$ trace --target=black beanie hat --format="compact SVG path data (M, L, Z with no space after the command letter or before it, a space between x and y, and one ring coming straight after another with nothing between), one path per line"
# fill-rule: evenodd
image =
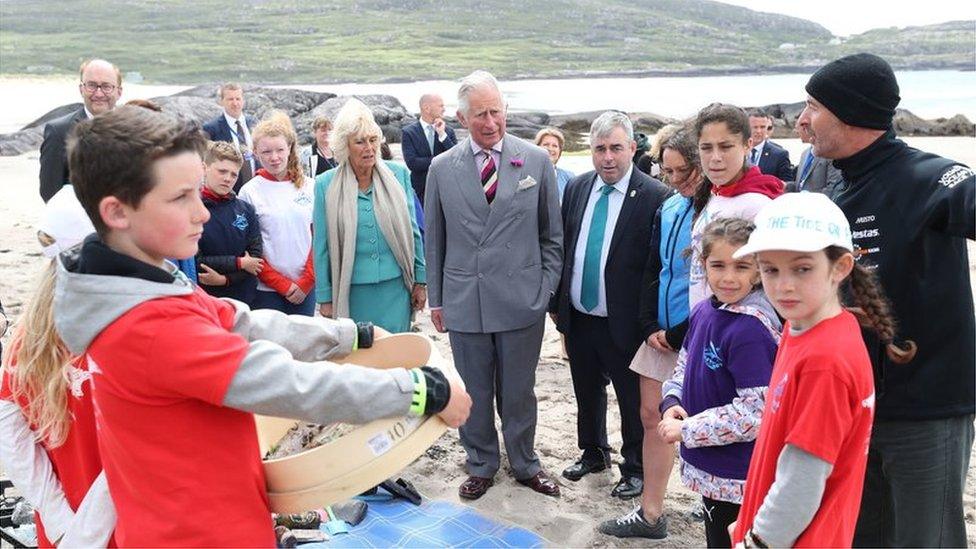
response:
M900 103L899 87L892 69L888 63L880 57L866 53L860 53L838 59L827 64L812 75L805 88L808 94L822 104L843 122L852 126L883 130L890 129L896 106Z

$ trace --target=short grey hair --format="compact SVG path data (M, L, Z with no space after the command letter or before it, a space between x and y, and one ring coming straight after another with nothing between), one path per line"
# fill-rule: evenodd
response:
M626 114L620 111L611 110L603 113L595 119L591 125L590 132L590 137L591 141L595 138L605 138L616 128L621 128L630 141L634 139L633 126L632 122Z
M497 81L491 73L483 70L475 70L475 71L461 79L458 94L458 110L466 115L469 113L470 106L469 101L469 96L474 90L487 87L496 90L502 99L503 107L507 107L499 86Z
M352 138L375 136L381 138L377 142L375 153L379 155L379 143L383 136L381 127L377 124L370 108L356 98L350 98L342 107L335 117L330 135L330 142L335 160L340 163L347 161L349 157L348 139Z

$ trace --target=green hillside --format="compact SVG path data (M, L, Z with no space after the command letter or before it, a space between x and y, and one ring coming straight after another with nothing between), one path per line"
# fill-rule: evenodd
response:
M272 83L370 82L457 77L475 68L487 68L504 78L537 77L660 71L784 70L817 65L851 44L831 45L832 35L820 25L792 17L762 13L706 0L446 0L245 0L234 2L211 0L133 0L124 2L96 0L0 0L0 74L72 73L83 58L95 55L115 61L125 72L138 71L148 82L192 84L227 79ZM899 33L886 30L859 36L861 49L877 44L890 45L895 65L906 67L971 65L974 57L973 24L967 31L935 33L946 37L925 41L923 52L897 47Z

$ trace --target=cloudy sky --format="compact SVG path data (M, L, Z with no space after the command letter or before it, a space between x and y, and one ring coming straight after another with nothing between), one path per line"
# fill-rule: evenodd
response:
M924 0L920 1L896 0L885 1L849 0L718 0L725 3L741 5L757 11L779 13L798 17L819 23L836 35L842 36L859 33L873 28L894 26L899 27L937 23L953 20L967 19L971 20L976 19L976 3L969 0Z

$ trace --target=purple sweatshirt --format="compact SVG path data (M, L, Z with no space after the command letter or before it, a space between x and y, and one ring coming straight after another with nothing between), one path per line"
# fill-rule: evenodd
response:
M757 388L765 389L769 382L777 349L777 342L772 332L782 330L778 318L761 291L755 291L738 303L724 306L713 297L698 304L693 311L685 341L686 361L680 399L681 404L690 417L707 410L728 405L739 396L736 389ZM723 445L681 446L681 458L696 468L723 478L745 480L756 436L751 436L749 441ZM758 435L759 417L734 417L734 413L720 412L721 421L735 422L737 431L748 431L753 428Z

